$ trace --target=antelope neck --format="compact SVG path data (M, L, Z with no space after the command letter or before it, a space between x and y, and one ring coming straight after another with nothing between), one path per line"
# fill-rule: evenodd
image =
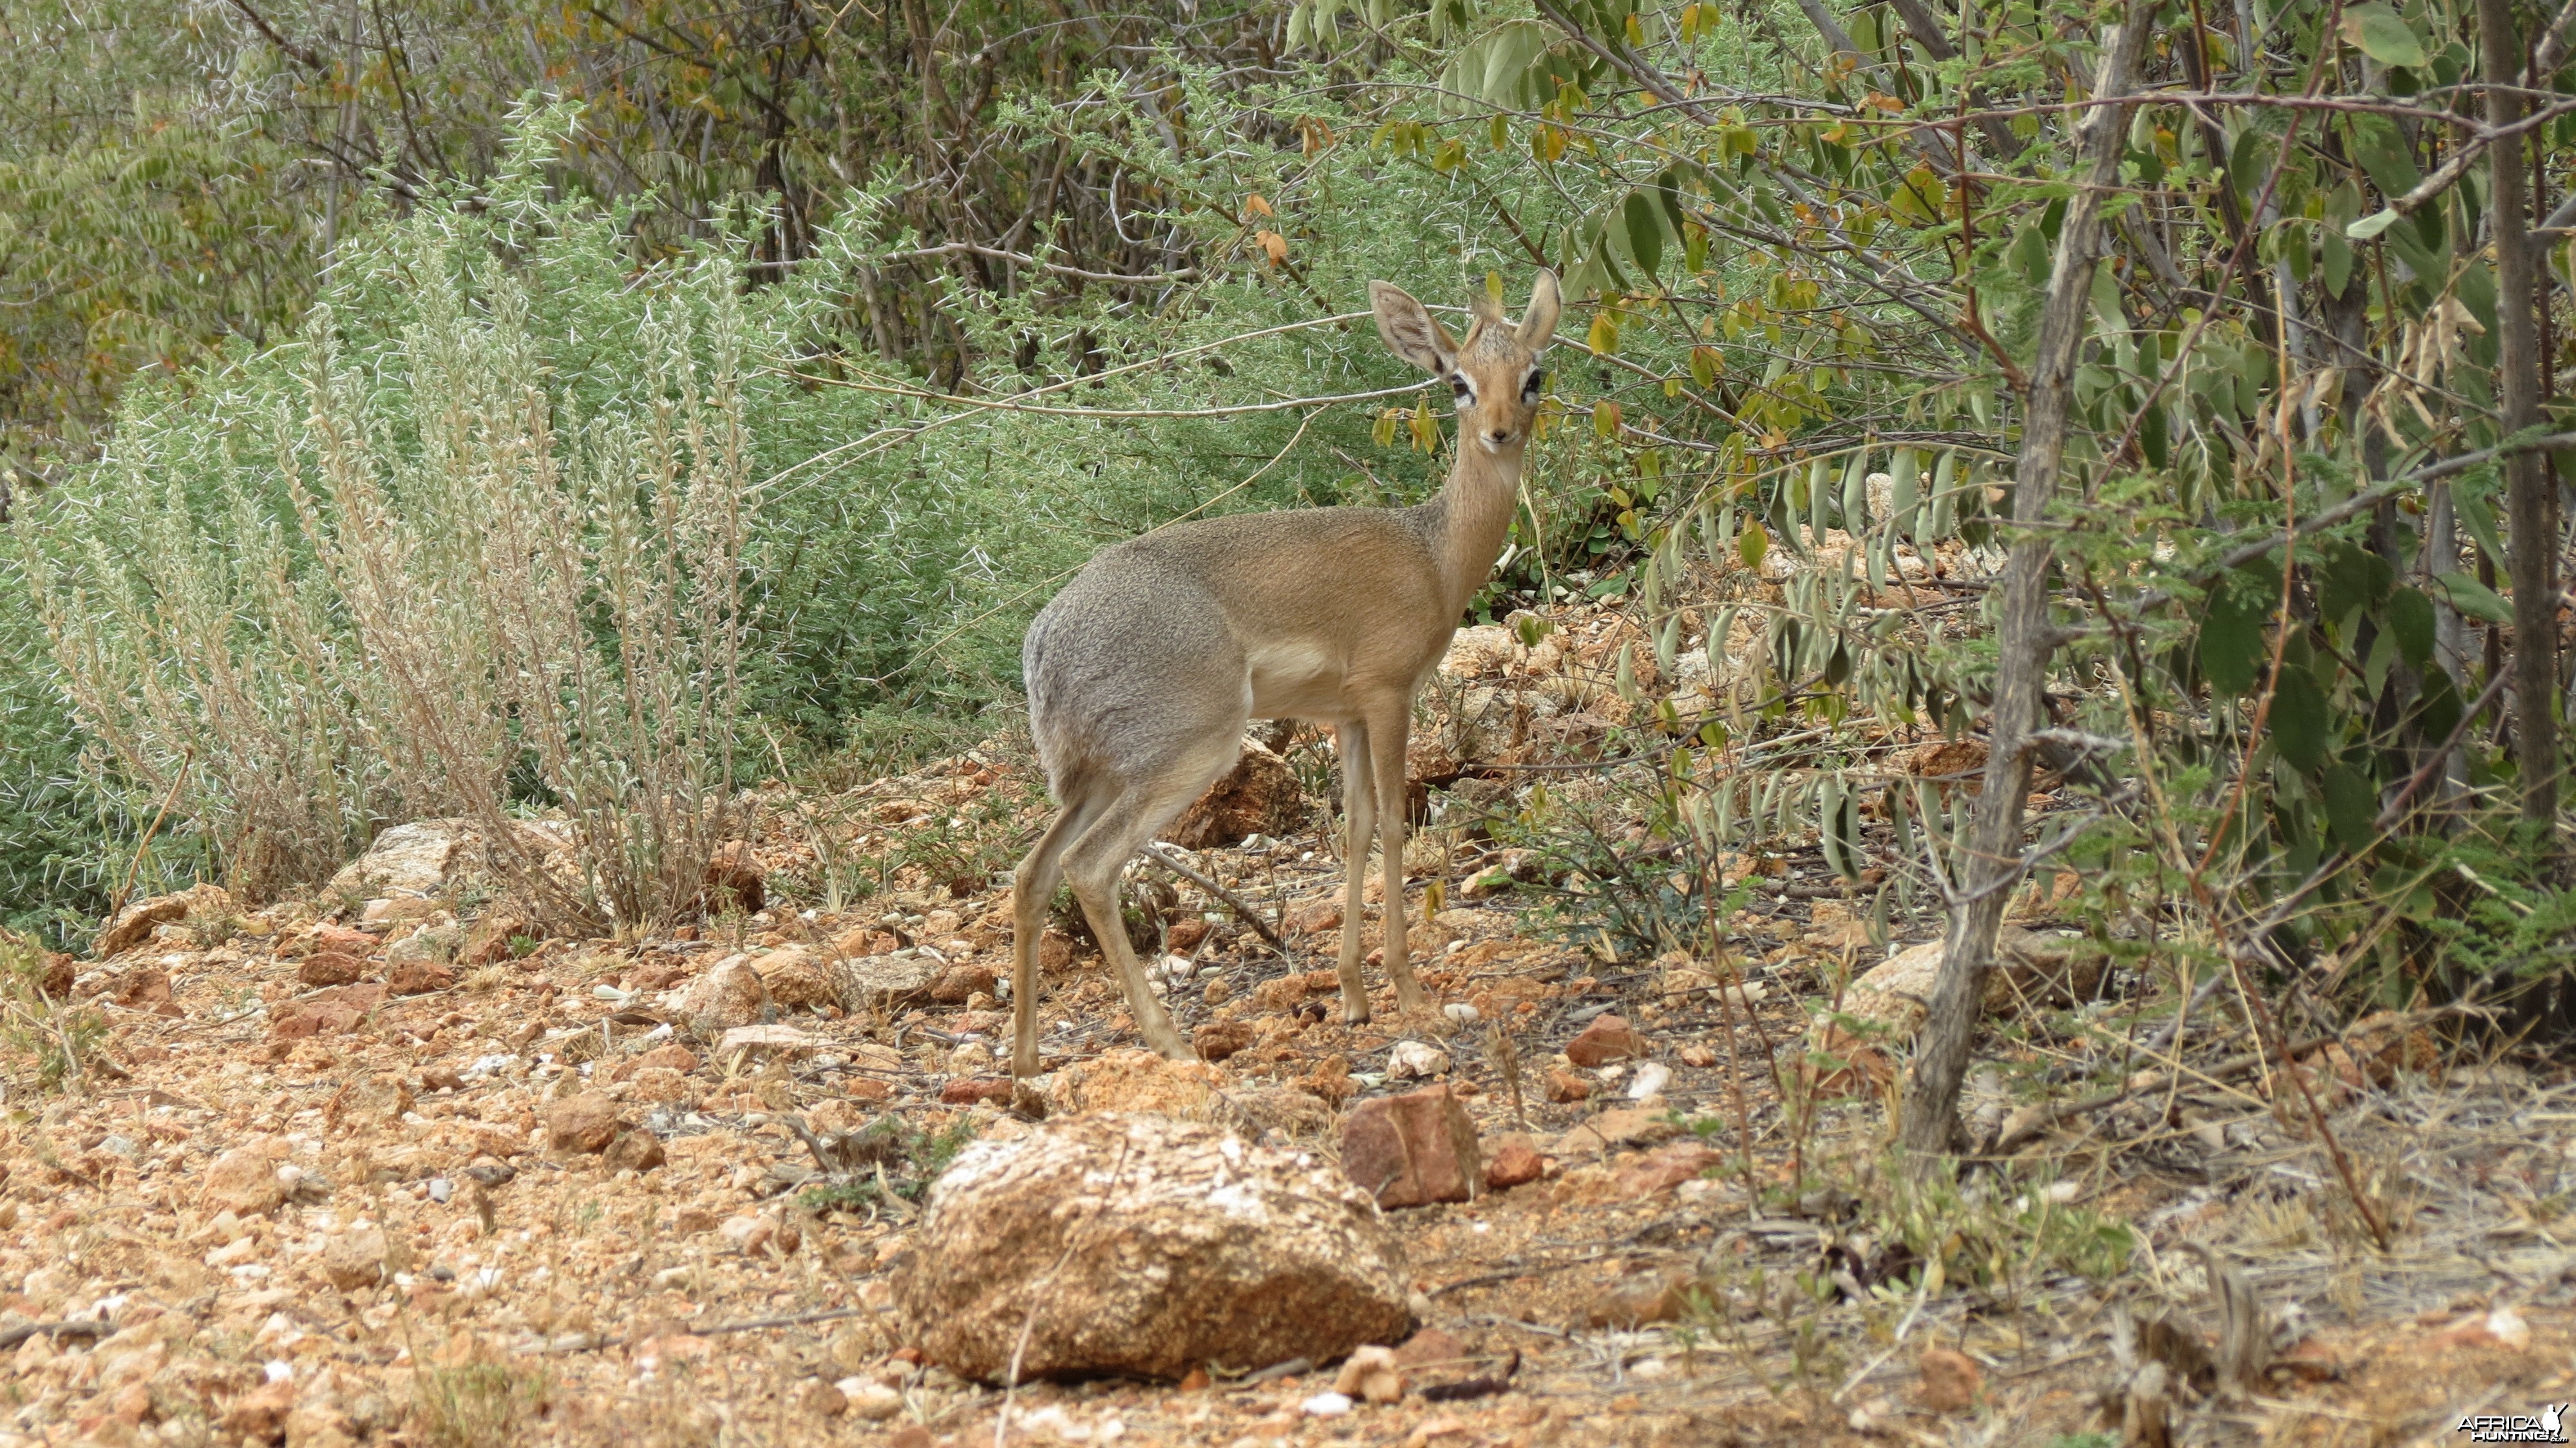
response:
M1452 619L1462 612L1486 579L1502 549L1515 510L1525 442L1499 454L1488 452L1471 438L1461 436L1451 473L1437 498L1430 504Z

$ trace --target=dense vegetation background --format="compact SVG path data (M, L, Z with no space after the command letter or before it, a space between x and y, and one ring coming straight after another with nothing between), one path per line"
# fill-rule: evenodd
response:
M1024 618L1093 547L1195 509L1417 498L1438 478L1441 424L1356 316L1373 275L1442 302L1558 267L1574 300L1526 512L1490 611L1579 593L1626 602L1669 664L1756 628L1756 674L1707 717L1641 720L1635 745L1671 766L1648 817L1656 839L1710 855L1759 835L1822 837L1838 866L1905 908L1946 910L1964 959L1988 953L2004 898L2036 861L2078 863L2105 942L2143 970L2321 999L2495 998L2511 1031L2559 1027L2570 930L2561 770L2567 248L2576 98L2561 12L2508 0L2062 0L1634 6L1628 0L1076 5L336 3L28 2L0 22L0 448L19 538L0 608L0 897L20 924L68 931L129 874L293 884L406 811L715 797L741 772L882 760L992 728ZM1972 733L1992 745L1983 794L1942 797L1887 766L1887 729ZM1945 538L2011 557L1933 610L1880 608L1869 587ZM554 612L512 632L478 516L580 540L532 570ZM1853 545L1780 588L1675 594L1691 570L1741 573L1840 530ZM2092 806L2030 838L2020 803L2034 768L2070 779ZM549 719L576 691L628 689L627 724ZM1937 1007L1925 1090L1955 1092ZM485 724L445 728L439 697L473 698ZM702 827L617 845L649 856Z

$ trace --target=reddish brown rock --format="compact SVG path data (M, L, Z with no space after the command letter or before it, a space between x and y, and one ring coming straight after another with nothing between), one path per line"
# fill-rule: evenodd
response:
M1253 1044L1257 1035L1250 1022L1236 1020L1212 1023L1198 1027L1193 1034L1193 1044L1202 1060L1211 1063L1224 1061Z
M345 1033L356 1028L364 1019L365 1011L347 1003L325 1000L286 1003L273 1008L270 1017L269 1036L271 1040L283 1042Z
M231 1400L221 1414L220 1423L226 1433L241 1441L264 1444L277 1442L284 1436L286 1422L296 1404L295 1383L290 1379L280 1379L260 1386Z
M1342 1166L1352 1180L1371 1192L1383 1209L1470 1200L1483 1190L1484 1176L1474 1124L1446 1084L1396 1096L1372 1098L1356 1105L1343 1125Z
M341 951L322 951L307 956L297 969L297 982L308 987L326 987L348 984L358 980L363 970L362 961L357 957Z
M1592 1093L1592 1082L1562 1069L1551 1068L1544 1074L1543 1093L1549 1102L1559 1104L1577 1103L1588 1099Z
M1664 1276L1641 1274L1611 1283L1586 1303L1575 1323L1584 1327L1632 1329L1651 1323L1679 1320L1688 1310L1691 1279L1687 1276Z
M457 975L452 966L434 961L413 959L389 966L384 984L390 994L401 996L419 995L447 989L455 986Z
M1621 1164L1613 1179L1612 1194L1617 1200L1636 1201L1698 1178L1722 1160L1719 1153L1694 1141L1673 1143Z
M549 1146L559 1153L594 1153L604 1151L627 1126L617 1116L615 1104L605 1096L592 1091L555 1101L546 1111Z
M383 1279L387 1240L382 1230L370 1228L350 1231L332 1239L323 1250L320 1263L323 1274L336 1290L356 1293L375 1286Z
M1165 944L1171 952L1185 955L1195 950L1207 937L1213 927L1205 919L1193 917L1172 922L1166 933Z
M726 1030L760 1021L770 1006L766 985L745 956L730 956L691 982L680 1003L680 1011L691 1029L704 1038L713 1039Z
M621 1063L609 1072L611 1083L632 1078L643 1070L666 1069L685 1074L695 1070L700 1063L696 1055L686 1047L674 1042L670 1042Z
M59 952L46 952L43 958L43 970L38 983L41 994L49 1000L59 1001L69 998L76 976L76 962L70 954Z
M842 992L833 969L802 946L789 946L760 955L750 963L760 979L771 1003L781 1010L802 1011L841 1005Z
M1924 1406L1936 1412L1951 1413L1963 1411L1973 1406L1982 1388L1982 1368L1971 1358L1955 1350L1932 1348L1925 1351L1918 1360L1919 1396Z
M1191 850L1233 845L1253 834L1280 835L1300 827L1307 811L1293 772L1281 756L1256 739L1245 738L1238 764L1166 827L1159 838Z
M632 1169L640 1173L653 1170L665 1165L666 1153L662 1142L653 1132L639 1128L623 1130L613 1138L603 1153L603 1164L610 1170Z
M104 960L148 942L157 927L186 919L191 914L217 915L229 913L233 907L231 896L218 886L201 884L181 892L154 897L125 906L100 932L93 945L93 958Z
M172 981L167 971L155 966L136 966L118 974L109 988L107 995L115 1004L129 1009L151 1011L162 1014L177 1014L173 1004Z
M1603 1111L1560 1135L1548 1148L1549 1154L1563 1158L1597 1155L1619 1148L1652 1146L1673 1139L1680 1131L1668 1111L1631 1106Z
M209 1166L201 1185L202 1203L208 1214L229 1210L241 1218L259 1215L272 1211L286 1199L285 1185L277 1177L274 1153L255 1145L234 1148L219 1155Z
M1489 1190L1503 1190L1538 1180L1544 1174L1545 1160L1530 1137L1522 1133L1512 1133L1499 1138L1486 1164L1485 1182Z
M1013 1098L1013 1082L1008 1076L994 1077L961 1077L950 1080L942 1089L941 1099L944 1104L971 1105L986 1102L1007 1106Z
M1338 899L1328 898L1306 903L1287 912L1287 924L1292 932L1303 934L1317 934L1333 929L1341 924L1342 914Z
M1464 1343L1450 1332L1434 1327L1427 1327L1417 1332L1394 1350L1394 1359L1399 1366L1408 1370L1417 1370L1427 1366L1448 1366L1463 1362L1469 1357L1469 1351Z
M1207 1363L1273 1363L1300 1356L1328 1362L1366 1344L1400 1341L1413 1329L1400 1248L1367 1193L1314 1157L1252 1145L1233 1133L1148 1115L1107 1115L1053 1121L1011 1139L974 1142L935 1184L912 1250L895 1273L894 1298L907 1340L961 1376L993 1382L1017 1363L1022 1379L1125 1375L1176 1381ZM1026 1261L1054 1265L1052 1270L1020 1270Z
M334 925L325 925L317 928L304 937L303 945L307 952L338 952L364 959L372 956L383 944L374 934Z
M1564 1053L1575 1066L1589 1069L1644 1055L1644 1045L1640 1037L1624 1018L1614 1014L1599 1016L1568 1044Z
M931 987L929 994L933 1002L946 1005L964 1005L977 994L991 994L996 984L995 972L987 966L972 962L961 962L949 966L941 972Z

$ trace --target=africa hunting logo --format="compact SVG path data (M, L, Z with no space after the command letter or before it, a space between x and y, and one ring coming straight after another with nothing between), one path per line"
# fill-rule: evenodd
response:
M2565 1444L2570 1442L2563 1416L2572 1404L2562 1403L2545 1407L2538 1415L2494 1414L2465 1416L2458 1421L2454 1431L2469 1434L2471 1443L2540 1443Z

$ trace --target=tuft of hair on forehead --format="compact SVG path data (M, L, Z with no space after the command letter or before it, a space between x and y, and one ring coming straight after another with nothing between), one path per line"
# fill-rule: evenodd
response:
M1459 344L1460 357L1487 360L1508 356L1519 350L1514 329L1508 320L1498 314L1492 317L1478 317Z

